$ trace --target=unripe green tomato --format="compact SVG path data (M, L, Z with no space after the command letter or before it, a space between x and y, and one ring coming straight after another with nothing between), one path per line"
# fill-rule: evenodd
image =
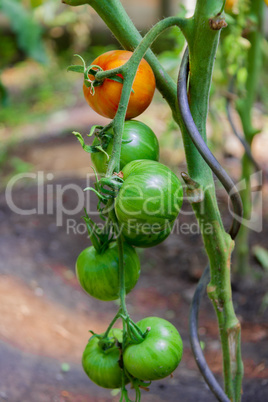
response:
M161 379L170 375L177 367L181 360L183 352L183 343L178 331L169 321L156 317L147 317L136 323L143 333L149 328L150 329L145 338L141 343L135 344L130 344L125 350L123 357L124 366L131 375L141 380L150 381Z
M118 247L116 242L112 242L106 251L101 254L92 246L82 251L78 257L76 264L76 274L82 288L90 295L100 300L107 301L115 300L119 298L119 268ZM140 264L138 256L134 248L124 242L123 247L123 255L125 266L125 281L126 293L129 293L137 283L140 273Z
M175 174L167 167L159 162L146 160L136 160L126 165L122 170L124 182L115 201L115 210L122 233L129 244L140 247L149 247L154 246L162 242L168 236L171 231L182 204L183 198L183 192L181 183Z
M82 358L82 365L85 372L92 381L103 388L107 388L111 389L120 388L122 384L122 380L123 372L119 365L120 357L120 350L115 344L112 348L104 349L99 342L99 340L96 336L92 336L89 341L84 351ZM122 330L114 328L109 332L109 337L113 338L115 335L115 341L117 338L117 332L122 338Z
M124 127L122 139L131 142L122 143L120 159L120 170L122 170L125 165L134 160L139 159L148 159L158 161L159 157L159 145L158 140L155 134L148 126L141 122L133 120L129 120L124 122ZM108 162L107 156L102 152L91 153L91 159L98 173L106 173ZM111 156L113 144L113 140L111 140L108 145L107 149L105 151L110 156ZM99 141L96 137L91 145L97 145ZM106 132L113 134L112 128Z

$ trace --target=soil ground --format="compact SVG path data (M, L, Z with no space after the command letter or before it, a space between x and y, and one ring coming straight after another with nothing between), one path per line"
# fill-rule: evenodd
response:
M86 187L85 172L89 171L90 161L79 145L70 140L65 143L51 138L46 141L29 144L21 148L24 159L35 167L33 171L54 172L52 176L46 176L44 196L34 180L30 179L20 187L16 186L11 195L15 205L25 209L40 208L39 214L22 215L14 212L7 205L4 190L0 194L0 213L1 231L0 254L0 401L19 402L114 402L120 399L108 390L99 388L88 379L81 367L81 356L89 336L88 330L103 332L118 309L116 303L95 300L84 293L78 284L75 275L75 262L79 253L90 244L81 225L82 207L71 215L63 214L61 224L58 213L62 202L66 211L77 207L77 198L74 190L63 186L72 185L82 189ZM147 402L197 402L211 402L215 399L202 379L191 354L188 336L188 319L190 304L197 282L206 264L206 259L199 233L184 233L183 225L195 222L194 217L185 213L180 215L177 233L173 233L164 243L151 249L139 250L142 269L140 280L135 288L127 297L127 305L132 318L136 321L146 316L158 316L169 320L179 329L184 342L184 354L182 362L172 377L153 383L149 392L143 392L142 401ZM251 262L252 270L250 278L245 279L233 278L233 293L235 308L242 325L242 350L245 369L242 402L266 402L268 397L268 311L261 308L267 291L268 279L252 256ZM211 369L221 383L221 354L215 315L209 300L205 298L201 306L199 331L201 340L205 343L205 355ZM264 230L260 233L251 233L251 246L258 244L267 248L268 227L264 212ZM219 190L219 199L226 226L230 222L225 195ZM92 196L89 203L91 212L96 210L96 199ZM39 203L44 198L44 214ZM184 204L183 211L190 211L189 205Z

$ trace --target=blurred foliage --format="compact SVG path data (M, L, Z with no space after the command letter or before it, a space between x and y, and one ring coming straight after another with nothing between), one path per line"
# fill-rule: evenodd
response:
M19 48L23 51L30 57L41 63L45 63L48 61L46 53L42 39L42 29L40 25L33 18L33 13L31 10L27 10L23 5L23 3L17 0L0 0L0 9L4 15L8 18L9 23L12 30L16 36L16 40ZM8 51L7 46L8 48L9 43L5 41L1 41L1 52L7 53Z
M226 19L228 26L222 31L214 71L212 91L212 95L215 95L216 100L220 98L224 91L230 87L231 82L235 82L235 92L238 97L242 97L246 96L246 91L245 86L247 78L247 54L248 50L251 45L247 38L248 33L253 29L256 22L250 14L249 0L238 0L235 5L230 11L230 14L226 13ZM258 91L257 98L268 107L268 96L267 89L268 79L267 75L268 61L268 47L267 40L263 37L263 58L262 62L263 66L259 80L263 85L258 86Z
M0 0L0 51L1 55L0 66L1 77L0 82L0 95L2 107L0 111L0 120L3 126L14 126L44 118L46 114L66 107L70 107L79 101L79 94L82 98L81 86L78 92L78 84L82 85L79 78L66 71L67 66L73 62L73 55L78 52L87 60L92 60L101 52L113 49L112 45L106 46L90 47L91 39L90 29L92 20L89 12L85 12L85 7L72 8L67 7L57 0Z

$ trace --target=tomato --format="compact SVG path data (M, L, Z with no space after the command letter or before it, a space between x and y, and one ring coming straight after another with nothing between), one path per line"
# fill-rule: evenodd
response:
M126 115L126 119L131 119L141 114L148 107L152 100L155 89L155 79L154 74L150 66L145 59L142 59L138 68L133 84ZM122 84L106 78L101 85L95 87L95 91L94 96L91 92L91 89L83 85L83 90L85 98L94 111L107 118L113 119L117 111L121 95L122 88ZM118 67L126 63L132 55L133 52L121 50L113 50L105 53L96 58L91 64L99 66L105 71ZM94 79L93 75L88 78Z
M122 378L123 372L119 365L120 357L120 349L116 344L111 347L106 349L99 343L99 339L95 336L92 336L89 341L84 351L82 358L82 365L86 373L91 380L98 385L102 387L112 389L116 388L120 388L122 383ZM109 334L109 337L114 338L115 343L117 338L117 337L122 330L116 329L112 329Z
M237 1L238 0L226 0L225 7L225 11L228 12L232 12L233 7L236 5Z
M103 254L99 254L93 246L89 247L82 251L78 257L76 264L76 271L77 277L81 286L87 293L96 298L105 301L115 300L119 298L119 272L118 249L116 242L112 242ZM123 252L125 267L125 279L126 293L129 293L133 288L137 282L140 272L140 262L135 249L124 242Z
M159 162L147 160L137 160L129 163L122 169L124 182L115 201L115 210L123 235L128 243L140 247L150 247L159 244L168 236L171 231L182 204L183 196L182 186L176 175L167 167Z
M143 319L136 324L144 333L148 327L150 330L143 341L138 344L131 344L126 347L123 357L124 366L131 375L139 379L146 381L151 381L163 378L171 374L176 369L182 358L183 348L182 340L176 328L169 321L156 317L149 317Z
M268 6L268 0L264 0L267 6Z
M122 139L129 142L122 142L122 145L120 159L120 170L122 170L125 165L134 160L139 159L148 159L158 161L159 157L159 145L158 140L155 134L148 126L141 122L133 120L129 120L124 123L124 127ZM100 173L105 173L107 169L108 163L107 156L102 152L97 152L91 154L91 159L95 166L96 170ZM110 156L112 152L113 143L112 139L105 150L106 153ZM93 146L99 143L97 136L93 142ZM112 128L106 132L113 134Z

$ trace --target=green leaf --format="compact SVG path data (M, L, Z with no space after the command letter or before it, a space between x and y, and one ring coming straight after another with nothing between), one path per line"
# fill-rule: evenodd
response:
M42 28L34 21L33 14L25 9L21 3L16 0L0 0L0 10L6 15L10 22L11 27L14 33L16 34L18 46L22 50L30 57L41 63L46 63L48 60L44 45L42 41Z

